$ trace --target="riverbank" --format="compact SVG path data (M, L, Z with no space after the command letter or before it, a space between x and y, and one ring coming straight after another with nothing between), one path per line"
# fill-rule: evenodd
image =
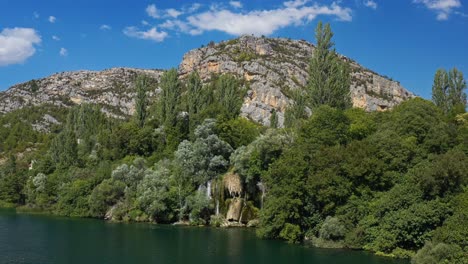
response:
M287 263L342 264L407 264L407 261L378 257L364 251L320 249L308 247L303 245L294 245L275 240L263 240L256 237L254 229L240 228L215 228L181 227L170 225L157 225L141 223L109 223L99 220L76 218L67 218L44 215L33 215L25 213L3 213L0 209L0 251L2 255L2 261L9 263L40 263L57 264L65 263L69 264L80 263L96 264L109 263L115 264L132 263L185 264L189 262L204 263L233 263L260 264L264 263L273 264Z
M0 203L0 205L9 205L7 206L0 206L0 209L9 209L14 210L17 214L32 215L40 215L54 217L62 217L66 219L92 219L104 223L111 223L134 224L138 223L147 224L158 226L174 226L197 227L215 228L224 229L229 229L233 228L238 229L246 229L255 230L258 224L258 220L255 225L251 224L240 224L235 222L228 224L224 223L217 217L213 216L215 222L205 225L195 224L188 221L180 221L170 224L159 224L153 221L120 221L101 219L102 218L64 216L53 212L54 211L40 209L27 206L20 206L4 203ZM350 248L346 248L342 242L330 242L326 243L323 241L317 244L317 239L305 239L300 243L292 243L294 246L320 249L327 250L349 250L353 251L366 252L373 255L390 259L401 260L405 260L404 258L391 254L386 254L382 252L373 252L362 249ZM277 240L275 241L286 244L292 244ZM408 255L406 259L407 261L412 255Z

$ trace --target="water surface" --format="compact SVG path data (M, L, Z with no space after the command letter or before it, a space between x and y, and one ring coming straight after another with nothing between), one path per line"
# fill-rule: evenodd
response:
M99 220L65 218L41 215L18 214L13 210L0 209L0 264L81 263L92 264L155 263L161 264L194 263L261 263L276 264L285 263L289 264L298 263L331 264L402 264L407 262L374 256L366 252L343 250L328 250L311 248L299 245L292 245L279 241L262 240L257 238L252 230L240 229L222 229L202 227L176 227L164 225L140 224L122 224L110 223Z

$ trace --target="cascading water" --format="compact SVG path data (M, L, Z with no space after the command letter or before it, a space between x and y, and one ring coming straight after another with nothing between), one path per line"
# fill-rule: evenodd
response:
M211 180L207 182L206 193L207 198L210 199L212 198L211 193L211 184L212 186Z

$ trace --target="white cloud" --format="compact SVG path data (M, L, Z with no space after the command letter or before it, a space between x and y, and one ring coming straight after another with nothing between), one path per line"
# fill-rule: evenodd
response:
M231 6L235 8L242 8L243 6L243 4L239 1L231 1L229 2L230 6Z
M291 1L288 1L284 2L284 6L285 6L289 8L295 8L303 6L309 2L309 0L295 0Z
M143 20L141 22L142 25L146 26L150 25L149 24L147 21Z
M56 21L56 17L54 16L49 16L48 21L51 23L55 23Z
M38 19L40 16L38 12L36 10L33 14L33 17L36 19Z
M52 39L56 41L60 41L60 38L58 36L54 35L53 34Z
M460 0L413 0L414 3L418 4L422 4L427 8L436 12L437 16L437 20L447 20L449 17L453 12L453 10L462 6Z
M63 57L69 56L68 55L68 50L62 47L59 52L59 55Z
M161 42L168 36L167 32L157 30L155 26L146 31L141 31L136 27L126 27L123 32L127 36L136 38L140 39L151 40L157 42Z
M172 18L177 18L179 16L183 14L183 12L177 10L172 8L168 9L166 11L167 16L174 17Z
M191 30L190 26L186 23L180 20L166 20L165 22L159 25L159 27L166 29L172 30L176 30L184 32L188 32Z
M4 66L8 65L21 63L33 55L36 51L35 46L41 43L41 38L39 34L34 29L30 28L17 28L7 28L3 29L0 33L0 66Z
M187 17L188 24L193 28L188 32L191 34L199 34L205 31L210 31L215 30L224 32L233 35L251 34L260 35L269 35L279 29L292 25L299 25L312 20L321 15L326 15L333 16L343 21L352 21L351 9L342 7L338 4L334 3L329 6L315 4L310 6L306 6L307 0L298 0L285 3L285 7L271 10L265 10L236 13L232 11L224 9L214 9Z
M186 10L187 13L191 13L195 12L201 8L203 6L199 3L195 3L193 4L188 8Z
M152 5L148 5L145 11L146 11L147 15L153 18L158 18L160 17L159 12L155 5L156 4L150 4Z
M368 0L364 2L364 5L367 7L374 9L374 10L377 9L378 6L376 2L372 0Z
M100 30L104 30L103 31L107 30L111 30L111 27L109 25L105 24L104 24L100 26Z

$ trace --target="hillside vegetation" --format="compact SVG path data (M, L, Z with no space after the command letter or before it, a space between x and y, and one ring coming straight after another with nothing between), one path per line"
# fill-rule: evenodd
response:
M281 239L292 243L304 241L318 247L342 247L368 250L384 255L412 259L412 263L468 263L468 116L466 110L466 83L459 71L438 71L433 88L434 103L420 98L407 100L387 112L369 112L351 107L349 65L335 53L331 40L333 35L329 26L320 24L316 29L317 51L310 60L309 79L305 88L294 93L294 100L285 111L285 128L278 128L278 115L272 110L268 127L239 116L248 83L229 74L214 75L203 83L196 71L181 80L176 69L165 71L158 81L144 73L134 78L135 112L129 119L114 118L104 113L99 105L85 103L69 108L48 105L25 107L0 116L0 206L19 206L18 210L37 210L65 216L91 217L119 221L140 221L219 226L242 225L257 226L257 236L268 239ZM156 84L162 89L155 102L148 99Z

